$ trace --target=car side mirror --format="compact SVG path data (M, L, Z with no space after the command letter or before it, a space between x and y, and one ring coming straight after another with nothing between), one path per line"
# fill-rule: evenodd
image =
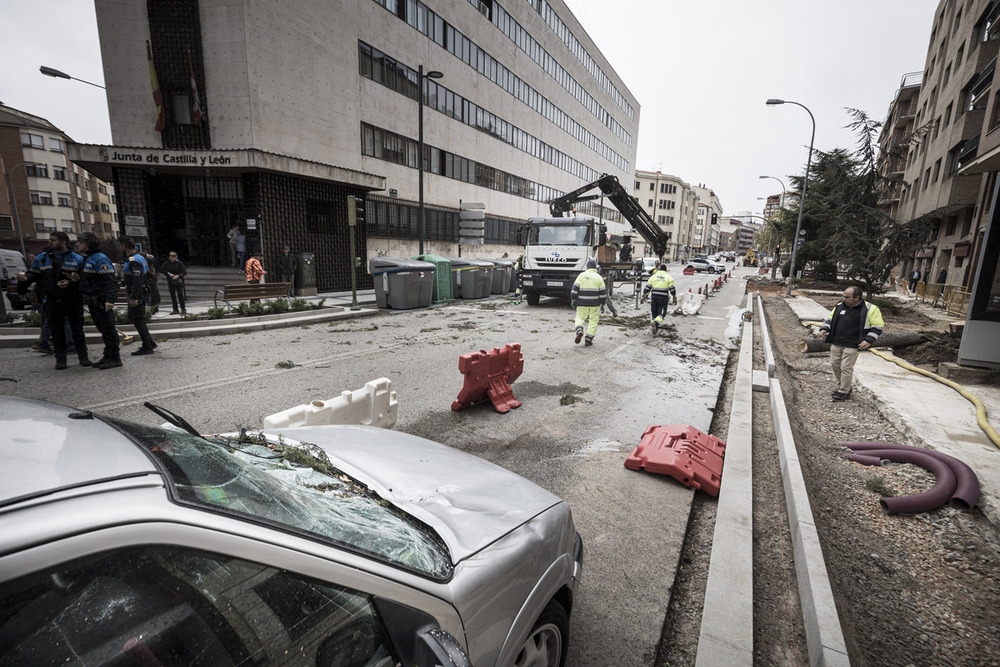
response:
M430 628L421 632L417 637L414 656L416 665L451 667L471 667L471 663L458 641L450 634L442 629Z

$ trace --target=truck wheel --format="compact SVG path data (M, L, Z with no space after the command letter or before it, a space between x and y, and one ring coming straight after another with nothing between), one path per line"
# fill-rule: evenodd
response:
M532 306L538 305L540 300L540 295L536 292L527 292L525 298L528 304Z

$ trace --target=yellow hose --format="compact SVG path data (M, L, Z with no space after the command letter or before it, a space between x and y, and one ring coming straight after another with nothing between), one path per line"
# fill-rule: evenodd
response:
M986 416L986 408L979 398L972 394L960 385L929 371L917 367L895 357L870 347L869 351L908 370L924 375L953 388L976 406L977 423L995 445L1000 448L1000 435L988 422Z

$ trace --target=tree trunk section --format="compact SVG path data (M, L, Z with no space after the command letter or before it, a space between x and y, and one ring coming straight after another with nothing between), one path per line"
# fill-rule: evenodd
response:
M897 347L918 344L926 340L919 332L913 331L900 331L898 332L884 333L878 339L873 347L883 348L890 347ZM798 344L798 349L804 353L816 353L829 351L831 345L825 342L821 337L800 340Z

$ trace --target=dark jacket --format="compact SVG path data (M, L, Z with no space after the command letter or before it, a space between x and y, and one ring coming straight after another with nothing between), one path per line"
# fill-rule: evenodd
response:
M287 254L282 253L278 258L278 266L280 274L292 274L296 273L298 263L297 256L291 252Z
M145 276L148 271L148 265L144 257L140 253L135 253L125 258L122 269L123 273L123 280L129 299L138 301L144 299Z
M83 267L83 257L72 251L57 253L49 248L37 255L26 274L27 282L19 282L19 292L25 295L29 286L33 283L37 284L37 291L45 299L52 298L59 299L70 298L78 296L78 282L70 279L70 274L75 273L80 274ZM64 288L59 287L57 283L64 279L69 280L69 285Z
M176 285L181 284L186 274L186 266L179 260L169 260L164 262L160 268L159 273L164 275L169 283ZM180 277L177 279L170 278L169 274L174 274Z
M95 299L101 303L115 303L118 292L118 284L116 279L114 266L108 257L102 252L98 250L88 253L85 257L79 287L80 293L86 298Z
M861 307L860 320L860 325L858 333L858 342L867 341L870 345L874 345L878 338L883 333L884 321L879 308L873 304L863 300L856 307ZM834 307L829 316L820 329L827 332L825 342L832 343L838 331L838 325L847 308L842 301Z

